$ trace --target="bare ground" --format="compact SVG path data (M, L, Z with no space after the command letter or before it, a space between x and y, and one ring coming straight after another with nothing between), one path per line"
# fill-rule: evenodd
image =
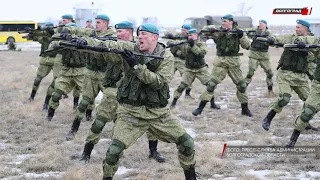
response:
M65 141L65 136L69 129L73 120L72 97L62 100L54 118L51 122L45 120L46 113L41 110L47 88L53 78L51 74L42 81L34 102L27 104L23 103L29 96L37 68L39 59L38 52L25 51L19 52L12 52L4 51L0 53L1 73L0 80L1 84L0 89L0 179L68 179L73 180L94 179L102 179L102 164L110 139L112 124L107 124L103 132L103 138L96 146L93 151L90 163L86 165L79 162L79 156L82 152L85 138L89 130L91 122L83 122L74 141ZM283 111L275 117L271 129L267 132L261 128L261 121L269 110L269 105L277 98L268 96L265 80L265 74L260 67L256 72L252 82L248 88L249 100L249 107L255 117L249 118L241 115L241 107L235 95L236 87L228 76L217 88L215 95L218 104L222 106L222 110L212 110L207 106L201 116L195 117L190 113L197 107L199 102L198 97L205 88L197 79L193 85L192 95L195 99L186 99L182 96L176 108L172 110L190 134L194 137L196 144L197 171L201 174L202 179L299 179L303 178L310 179L320 179L320 162L313 156L292 156L277 158L226 158L220 159L223 144L234 145L285 145L289 139L292 131L292 123L301 110L303 104L295 94L290 103ZM143 136L137 143L125 151L119 171L114 179L138 179L142 180L155 179L181 180L185 177L177 159L177 151L174 144L159 143L158 151L165 155L168 160L164 163L160 164L148 158L148 145L146 136ZM320 133L304 132L296 145L319 145ZM271 48L272 65L274 72L282 49ZM171 84L171 95L180 82L181 78L177 72ZM242 67L244 77L248 69L247 51L242 51L246 54L242 58ZM207 59L211 71L214 51L211 47ZM320 126L319 116L317 114L312 122L313 126Z

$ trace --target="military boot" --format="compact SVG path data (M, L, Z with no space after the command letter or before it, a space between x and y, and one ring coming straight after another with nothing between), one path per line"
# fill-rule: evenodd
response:
M184 172L186 180L197 180L195 179L199 178L199 173L197 173L196 174L195 169L194 165L192 166L187 170L184 170Z
M29 102L33 101L36 94L36 90L32 90L31 93L30 97L28 99Z
M289 142L285 147L289 148L293 148L295 145L295 144L297 141L300 135L300 131L299 131L295 129L294 130L291 137L290 136L290 141Z
M210 102L210 108L215 109L220 109L220 106L216 104L215 103L214 98L213 96Z
M271 110L270 110L266 117L263 119L262 123L262 127L267 131L269 130L270 126L272 120L276 114L276 113L273 109Z
M203 110L206 105L206 103L209 101L201 101L197 109L196 109L191 113L195 116L196 116L202 113Z
M103 177L103 179L101 180L112 180L112 177Z
M45 97L44 105L43 103L43 109L41 110L45 111L48 111L49 101L51 97L52 96L48 95Z
M51 108L50 106L48 110L47 120L50 121L51 121L54 115L55 111L55 109Z
M94 144L91 142L87 142L85 145L80 161L84 161L85 163L89 163L90 159L91 153L94 147Z
M304 129L306 130L319 131L319 127L314 127L310 124Z
M158 162L163 163L161 162L165 162L165 157L163 157L157 150L157 146L158 142L157 140L155 141L149 141L149 158L153 158L154 159Z
M92 110L87 109L86 112L86 117L87 121L91 121L92 119Z
M75 110L78 106L79 97L74 97L74 104L73 109Z
M78 130L80 125L80 120L76 118L75 118L72 125L71 129L68 133L66 137L67 142L68 141L74 139L74 137Z
M241 106L242 110L241 114L244 115L251 117L252 117L252 113L250 111L248 107L248 103L242 103Z
M195 99L190 95L191 89L186 89L185 92L185 97L191 99Z
M170 106L170 108L174 108L176 105L178 99L176 98L174 98Z

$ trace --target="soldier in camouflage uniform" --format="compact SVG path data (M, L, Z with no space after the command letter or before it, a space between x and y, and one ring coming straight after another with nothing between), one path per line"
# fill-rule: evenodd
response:
M217 56L213 63L213 67L211 75L211 79L208 84L206 89L201 96L203 97L197 109L196 109L191 113L196 116L200 114L206 105L206 104L214 94L214 90L216 87L226 76L228 74L237 88L237 92L236 94L241 104L242 110L242 114L251 117L252 115L248 107L248 97L246 91L247 85L243 77L242 72L240 68L240 59L239 55L240 46L245 49L249 49L251 42L245 32L237 27L234 22L232 14L227 14L221 18L222 20L222 27L217 27L213 25L203 27L203 31L204 30L210 31L207 35L214 40L216 44ZM217 30L232 30L232 32L217 32Z
M195 79L196 78L200 80L203 85L207 85L210 79L210 74L207 69L208 69L207 65L204 58L207 52L207 50L206 43L200 40L198 36L198 33L196 29L190 29L188 32L189 38L187 42L187 43L182 44L179 49L180 51L181 56L185 57L185 68L186 66L184 73L182 77L182 81L174 93L174 97L173 101L171 105L172 109L176 105L177 101L181 95L184 89L192 84ZM213 99L211 106L212 105L211 107L216 109L220 109L220 107L215 104Z
M49 45L51 41L50 36L54 35L50 32L51 34L47 36L45 36L38 34L33 34L32 37L28 37L34 41L38 41L41 45L41 49L39 57L40 56L41 56L40 60L40 64L37 70L37 75L35 79L34 80L33 86L30 97L29 96L28 102L33 101L40 84L43 78L44 78L50 73L53 68L55 58L44 54L44 51L47 50ZM45 25L45 27L53 27L53 23L49 22L48 21Z
M122 75L122 70L118 66L113 63L108 62L107 67L107 71L105 76L104 83L103 97L100 103L97 108L97 116L92 125L89 132L81 159L81 161L89 162L91 153L93 148L95 144L97 144L100 139L100 135L106 123L113 121L115 122L116 118L116 112L118 105L117 99L116 98L117 94L117 90L116 83L121 79ZM115 25L117 31L117 35L118 39L128 41L134 41L133 32L133 24L127 21L123 21ZM149 142L149 158L153 158L159 162L164 162L165 158L157 151L157 147L158 141L152 134L147 131L147 135Z
M294 147L300 135L300 133L306 129L308 130L310 125L309 123L312 119L316 113L318 113L320 109L320 63L319 65L320 53L318 52L317 52L313 54L317 55L316 56L317 66L313 75L313 79L309 95L305 102L303 107L303 111L301 113L296 119L294 123L294 129L289 141L286 147ZM320 45L320 43L319 39L316 39L315 43ZM319 131L319 126L318 128L314 128ZM306 26L310 24L304 23L306 24Z
M273 93L272 88L273 90L273 80L272 82L273 73L271 67L270 56L268 52L269 46L263 43L258 42L256 39L257 37L262 36L269 38L274 37L268 29L266 20L259 20L259 25L255 32L253 37L253 41L250 48L249 61L249 70L246 77L246 82L248 86L250 82L251 83L254 73L258 67L260 65L264 70L266 74L266 80L269 94Z
M75 117L71 129L68 133L66 139L71 141L75 135L79 128L81 120L83 119L85 113L86 113L86 117L89 122L92 116L92 112L95 106L95 99L99 93L103 91L103 81L107 68L107 63L101 60L102 58L101 56L98 60L96 56L89 54L84 75L84 83L82 89L82 99L79 105L76 110ZM107 15L99 14L96 18L96 24L95 35L99 37L106 37L115 35L114 28L108 28L108 26L110 19Z
M178 49L181 47L177 46L175 47L171 47L170 50L172 54L173 54L175 58L174 69L174 74L177 70L182 78L184 72L186 68L185 59L186 58L181 55L181 51ZM187 40L188 38L188 30L192 29L192 26L188 24L184 24L181 28L181 33L178 33L174 35L170 33L166 34L165 38L171 39L167 42L170 43L178 43L182 41L183 40ZM192 98L190 94L192 86L192 83L191 85L187 87L185 93L185 97L193 99Z
M314 56L312 52L304 51L294 51L285 48L278 63L278 68L277 79L279 87L279 97L275 102L271 104L271 109L267 115L262 122L262 127L267 131L269 130L271 122L274 117L276 113L280 113L285 106L289 103L291 96L292 91L296 92L301 100L304 101L307 99L310 90L308 80L309 79L307 74L308 68L308 63L314 61ZM316 36L308 36L308 29L310 25L307 21L297 20L296 34L279 35L275 38L277 39L271 38L268 39L268 44L273 45L276 41L285 44L290 44L295 43L298 47L303 49L305 46L305 44L311 44L315 42ZM315 130L317 129L310 125L306 128Z
M184 170L185 176L187 180L196 179L195 166L195 159L194 140L185 130L177 119L171 114L170 110L167 106L169 97L169 84L173 77L174 57L170 52L165 50L165 45L158 42L159 34L159 30L155 25L149 24L144 24L139 26L137 32L139 41L136 43L125 41L101 41L89 38L78 38L76 44L80 46L88 44L91 45L99 45L124 50L123 56L110 53L103 53L104 59L116 64L124 71L124 76L119 85L117 95L119 106L117 110L117 119L115 123L111 145L109 147L103 165L103 180L111 180L115 174L118 168L120 159L124 150L128 148L136 142L146 131L150 131L159 139L165 142L176 144L179 151L178 157L180 164ZM138 58L134 55L132 51L160 56L165 60L144 57Z
M92 19L88 19L86 22L86 28L93 29L94 29L93 25L92 24Z
M76 87L82 88L84 77L84 71L88 54L73 50L68 50L64 49L59 52L62 56L62 68L60 72L59 76L55 81L54 88L54 92L51 97L49 102L49 106L47 118L50 122L53 117L55 112L59 105L59 102L63 95L65 95L72 91ZM73 23L67 23L65 29L64 27L59 36L65 38L71 35L69 33L75 34L81 36L85 35L92 36L94 31L88 31L88 29L83 28L79 28ZM54 41L50 44L49 49L55 49L59 46L57 41ZM53 52L48 53L56 55L58 53L53 51ZM81 94L81 88L80 91Z
M50 99L52 94L54 91L54 87L56 78L59 76L60 71L62 68L62 58L61 54L57 54L57 55L54 62L53 71L53 79L51 85L48 87L47 92L47 96L45 99L45 101L43 107L43 111L47 111L48 110L49 102ZM74 103L73 109L76 109L78 105L79 98L81 93L81 87L77 86L75 86L73 90L73 95L74 99L73 100L73 105ZM74 21L73 18L73 16L69 14L66 14L62 16L62 20L60 25L64 25L75 22ZM57 28L55 28L55 33L57 33L59 34L63 28L61 27ZM66 93L65 95L61 96L64 98L66 98L68 97Z

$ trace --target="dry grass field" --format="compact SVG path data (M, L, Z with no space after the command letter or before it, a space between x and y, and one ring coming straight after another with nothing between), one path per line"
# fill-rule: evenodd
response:
M74 117L72 95L67 99L62 100L51 123L45 120L46 113L41 110L47 88L52 79L52 73L42 81L34 102L27 104L22 103L29 97L39 60L38 51L25 51L17 52L1 51L0 56L0 146L0 180L32 179L51 180L55 179L82 180L88 179L97 180L102 179L102 162L110 142L112 124L107 124L103 132L103 139L95 146L89 164L80 164L79 157L83 150L85 138L92 122L83 121L76 137L73 141L66 141L65 136L70 128ZM216 102L223 107L219 110L212 110L207 105L201 116L194 117L191 113L198 105L201 92L205 89L197 79L194 83L191 93L195 99L186 99L182 96L172 113L178 117L183 125L195 140L196 148L196 171L201 174L201 179L243 179L247 180L266 179L320 179L320 161L313 156L306 155L275 158L226 158L220 159L223 144L234 145L285 145L291 136L294 120L301 111L303 103L294 93L289 105L279 114L275 117L271 128L268 132L262 129L261 122L269 110L269 105L277 98L268 96L264 72L260 67L256 72L252 82L249 86L247 91L249 95L249 107L253 114L252 119L241 115L241 107L235 95L237 89L228 76L215 90ZM158 149L168 160L164 163L160 163L148 158L148 148L147 137L143 136L131 147L125 151L119 170L114 179L162 180L184 180L184 175L177 158L177 150L175 144L170 144L159 142ZM320 138L320 133L310 132L304 132L299 139L297 145L308 145L319 146ZM276 64L283 49L270 48L272 67L276 75ZM248 70L248 51L242 50L244 54L241 67L244 77ZM170 83L171 95L180 82L181 78L177 71L174 80ZM211 72L215 51L211 47L206 58ZM310 122L315 126L320 126L319 114ZM277 93L277 82L273 90Z

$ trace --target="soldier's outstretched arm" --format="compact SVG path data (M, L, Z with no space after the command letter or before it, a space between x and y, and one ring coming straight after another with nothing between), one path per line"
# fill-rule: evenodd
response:
M93 38L88 37L84 37L85 40L87 41L88 45L99 46L101 46L115 49L122 50L127 49L133 51L134 49L135 43L127 41L120 41L122 40L115 41L109 40L103 41ZM130 69L130 67L126 61L124 59L122 55L113 53L102 53L103 60L116 64L121 70L126 71Z
M245 49L249 50L251 45L251 41L245 32L243 32L243 35L240 39L240 44L243 49Z
M207 49L206 43L202 42L200 43L195 43L193 47L191 47L191 52L197 56L205 56L208 50Z
M145 84L149 84L152 88L156 89L160 89L166 83L171 83L169 82L173 79L174 73L174 58L173 56L170 52L166 51L164 55L164 59L160 65L155 72L150 71L147 67L148 66L139 64L137 69L135 70L134 71L139 79L145 83Z

